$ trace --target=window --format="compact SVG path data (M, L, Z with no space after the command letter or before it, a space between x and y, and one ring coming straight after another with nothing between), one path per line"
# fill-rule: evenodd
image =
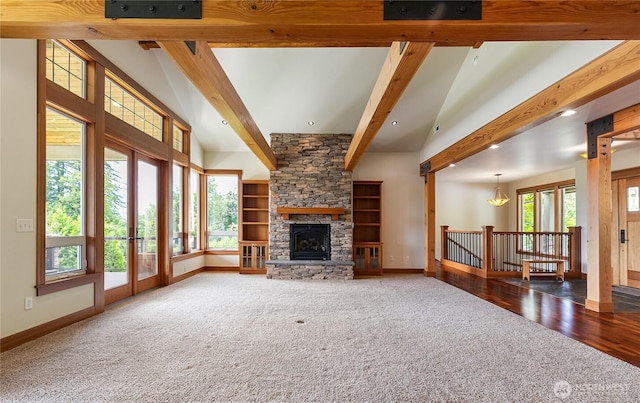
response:
M50 108L46 109L46 166L45 170L46 184L46 198L45 217L46 228L45 251L45 278L49 281L76 274L84 274L86 269L85 214L85 188L84 184L85 166L85 124Z
M175 124L173 127L173 146L174 150L184 153L184 149L183 145L184 141L184 131L177 126Z
M46 40L46 78L80 97L85 98L85 80L86 62L55 40Z
M561 188L562 192L562 232L568 232L570 227L574 227L577 225L576 216L576 191L575 186Z
M173 184L172 201L172 252L174 256L185 252L183 238L184 240L183 209L183 167L177 164L173 164L172 179Z
M239 178L237 174L207 174L206 180L207 210L207 248L221 250L238 250L238 184Z
M105 111L131 125L143 132L156 139L162 141L162 129L163 121L162 116L152 109L143 101L128 91L108 77L105 77Z
M190 192L189 197L189 246L190 250L197 250L201 249L200 236L200 175L196 170L191 170L189 177L190 184L189 185Z
M569 232L570 227L576 226L576 189L573 181L549 184L527 189L518 189L518 232L539 232L543 233L560 232ZM564 255L568 254L568 244L561 245L554 245L557 237L549 235L539 236L525 236L521 237L519 248L523 251L532 252L552 253L561 248ZM535 243L533 238L538 239Z

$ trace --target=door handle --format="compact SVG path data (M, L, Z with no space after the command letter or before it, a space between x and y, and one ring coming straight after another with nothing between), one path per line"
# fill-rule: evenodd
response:
M629 240L625 238L625 236L626 234L624 229L621 229L620 232L620 243L624 244L624 243Z

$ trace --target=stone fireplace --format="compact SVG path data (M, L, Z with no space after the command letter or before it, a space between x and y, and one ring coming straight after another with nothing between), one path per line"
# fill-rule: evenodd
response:
M266 263L268 278L291 279L307 278L318 279L353 279L351 202L352 182L351 172L344 170L344 158L351 140L351 135L333 134L277 134L271 134L271 146L278 160L278 170L270 172L270 202L269 259Z

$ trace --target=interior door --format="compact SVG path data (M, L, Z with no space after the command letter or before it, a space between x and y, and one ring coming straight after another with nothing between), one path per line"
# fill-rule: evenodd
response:
M105 150L104 177L105 188L104 207L104 271L105 305L160 285L160 280L158 265L158 185L159 164L155 161L137 154L131 150L117 144L107 143Z
M619 226L618 232L619 252L619 268L620 284L632 287L640 288L640 176L619 180L618 206Z

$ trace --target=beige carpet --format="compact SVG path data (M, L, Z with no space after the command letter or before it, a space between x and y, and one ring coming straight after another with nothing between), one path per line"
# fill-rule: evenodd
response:
M248 276L229 273L203 273L177 284L140 295L108 309L105 313L1 354L1 401L35 401L194 402L227 401L334 402L431 401L589 401L640 402L640 369L602 353L434 279L411 274L345 281L310 281L268 280L261 276Z

